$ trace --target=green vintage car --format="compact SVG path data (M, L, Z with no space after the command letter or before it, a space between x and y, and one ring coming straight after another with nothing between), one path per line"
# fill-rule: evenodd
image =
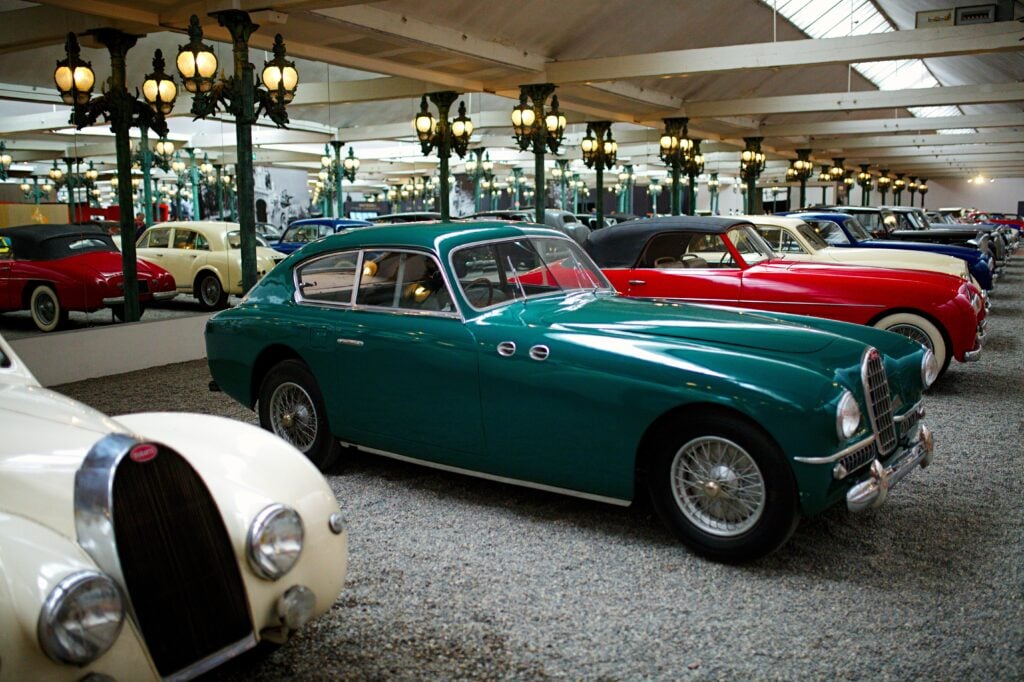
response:
M716 560L741 561L760 557L783 545L801 517L842 502L855 511L881 504L891 486L932 457L932 438L923 422L922 393L939 371L931 352L894 333L834 321L717 307L632 300L618 296L594 263L573 241L544 228L486 222L364 228L309 244L265 276L238 307L218 313L207 323L206 340L213 385L247 406L257 406L261 424L294 445L323 469L347 446L458 472L624 505L648 491L661 518L689 547Z

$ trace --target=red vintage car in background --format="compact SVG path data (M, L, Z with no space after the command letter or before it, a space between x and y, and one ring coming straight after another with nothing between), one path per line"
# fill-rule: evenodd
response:
M67 321L69 311L94 311L104 307L111 308L115 316L124 319L124 309L122 255L106 232L97 226L85 225L47 225L15 226L0 230L0 312L28 309L38 330L46 332L58 329ZM175 281L169 272L144 260L137 260L140 304L172 298L177 294Z
M586 248L619 293L632 297L724 305L821 317L874 326L911 337L932 350L944 373L952 357L962 362L979 359L984 339L985 313L979 290L958 277L924 271L811 263L792 261L772 252L751 223L741 219L674 216L621 223L591 233Z

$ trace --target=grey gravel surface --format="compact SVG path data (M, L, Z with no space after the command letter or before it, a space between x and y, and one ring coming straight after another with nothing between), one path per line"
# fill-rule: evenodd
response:
M938 453L932 466L908 476L881 509L855 516L838 509L803 521L788 546L754 566L723 566L692 555L664 530L645 504L625 509L430 470L369 455L354 453L327 477L349 519L351 564L348 582L332 610L267 658L244 659L210 676L230 680L329 679L775 679L1018 680L1024 678L1024 401L1024 253L1011 263L994 296L988 347L980 363L953 366L929 395L927 422L935 432ZM162 409L208 411L255 423L255 416L223 395L208 393L206 364L195 362L63 386L58 389L110 413Z

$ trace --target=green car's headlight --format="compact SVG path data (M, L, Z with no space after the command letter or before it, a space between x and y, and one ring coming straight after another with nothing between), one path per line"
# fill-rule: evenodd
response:
M838 437L841 442L846 440L853 436L859 428L861 421L861 411L854 396L849 390L845 390L837 405L836 416L836 428Z
M38 621L37 634L40 645L48 657L55 661L79 666L89 664L108 650L118 638L124 619L124 605L120 590L109 576L93 571L80 571L63 578L49 594L43 604Z
M247 539L247 553L250 566L259 577L269 580L276 580L287 574L294 566L300 556L304 539L304 530L301 517L294 509L282 504L274 504L260 510L250 527Z
M929 388L934 382L938 376L940 367L939 369L938 363L933 353L930 349L926 349L922 358L921 373L923 389Z

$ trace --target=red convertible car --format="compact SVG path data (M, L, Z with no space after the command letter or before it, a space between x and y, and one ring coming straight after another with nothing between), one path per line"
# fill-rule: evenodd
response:
M122 255L106 232L98 227L87 225L28 225L0 230L0 312L28 309L38 329L46 333L60 328L66 321L70 310L91 312L104 307L110 307L116 316L123 319L123 272ZM137 260L140 304L172 298L177 294L174 277L165 270L144 260Z
M958 277L923 271L788 261L773 252L747 220L675 216L622 223L591 233L586 248L619 293L632 297L724 305L814 316L874 326L908 336L931 349L944 373L952 357L963 362L979 359L984 339L985 313L979 291Z

